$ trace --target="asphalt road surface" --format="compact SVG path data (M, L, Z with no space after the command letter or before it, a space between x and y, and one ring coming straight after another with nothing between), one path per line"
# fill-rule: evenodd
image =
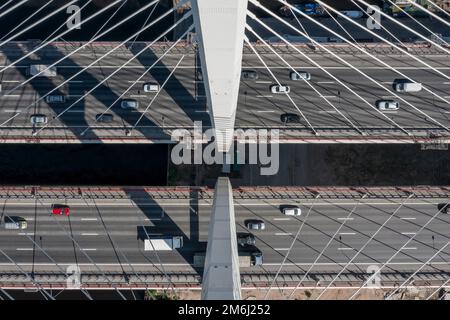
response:
M2 95L0 99L0 133L5 142L34 137L33 132L43 139L47 137L55 141L86 140L107 142L116 139L170 141L170 131L176 128L193 128L193 121L201 121L204 128L210 126L203 85L198 75L200 69L193 50L183 46L173 50L148 72L142 76L164 50L162 45L145 51L135 60L132 54L141 51L143 44L137 44L130 50L122 47L97 63L93 63L114 47L114 43L94 46L81 50L58 65L58 76L49 78L39 77L22 86L28 77L25 71L30 64L49 64L62 58L75 47L68 45L52 46L20 62L1 73ZM333 48L334 53L376 81L379 86L328 53L313 51L304 46L300 49L305 55L282 47L277 49L281 55L293 68L310 72L312 77L309 83L289 80L289 68L278 56L259 44L260 55L278 81L291 87L290 99L286 94L272 94L268 88L277 81L248 47L245 51L242 68L258 71L259 80L241 82L236 125L240 128L279 128L287 135L311 137L312 129L329 136L342 137L360 135L359 130L370 137L407 135L401 128L413 134L426 134L433 129L444 132L449 127L450 103L450 64L447 56L425 48L414 49L410 51L430 67L386 48L371 49L378 59L424 85L429 91L396 95L391 88L393 80L402 77L373 59L346 48ZM31 47L30 43L13 43L3 46L0 64L7 65L23 56ZM374 106L378 99L393 99L400 102L400 111L380 112ZM154 82L163 85L179 61L181 62L159 94L143 92L143 83ZM51 93L66 95L66 103L48 104L42 97L68 80L69 81ZM304 114L299 124L284 125L280 121L280 115L286 112ZM138 100L140 107L137 111L122 110L119 103L125 98ZM43 127L30 124L30 116L38 113L47 115L49 123ZM114 115L113 123L95 123L95 115L108 111ZM119 71L119 67L131 59L129 63ZM86 72L77 73L92 64ZM339 81L347 85L351 90L346 89ZM325 68L332 76L325 73L321 68Z
M130 192L130 200L122 198L94 199L87 197L77 200L60 197L28 199L22 198L2 200L0 214L3 221L8 216L19 216L28 220L28 230L5 230L3 222L0 227L0 270L17 272L18 266L29 272L58 271L57 265L61 267L77 264L85 271L131 270L141 272L153 270L193 272L191 266L193 254L205 250L212 199L156 199L149 195L136 197ZM236 226L237 232L248 232L245 227L245 219L260 219L266 222L266 230L253 232L256 238L256 247L263 252L264 263L261 267L242 268L241 272L261 273L276 272L292 244L291 250L282 269L282 273L302 274L311 267L311 273L336 273L356 255L347 270L364 273L369 265L381 266L389 261L383 272L415 271L449 242L450 236L448 226L450 216L438 212L437 203L448 201L448 197L436 198L397 199L393 197L363 200L341 199L310 200L298 199L235 200ZM182 249L169 252L145 252L139 231L143 225L150 235L183 235L185 244ZM423 268L422 272L448 273L450 249L448 245ZM54 203L64 203L71 206L70 217L50 215L50 206ZM304 211L301 217L286 217L280 211L280 205L296 204ZM395 258L390 258L401 248ZM301 227L299 235L295 237Z

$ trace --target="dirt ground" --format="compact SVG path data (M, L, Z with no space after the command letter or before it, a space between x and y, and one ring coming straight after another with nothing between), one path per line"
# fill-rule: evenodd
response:
M285 290L280 290L276 289L271 291L267 298L270 300L285 300L289 299L296 300L315 300L323 290L297 290L293 297L289 297L293 289ZM409 289L407 290L403 290L396 294L391 298L394 300L425 300L435 289L425 289L417 290ZM355 300L384 300L386 296L390 294L392 290L386 289L368 289L366 290L362 290L355 298ZM320 300L346 300L350 298L356 290L353 289L331 289L321 296ZM267 289L255 290L242 290L242 300L264 300L266 297ZM178 291L177 294L179 300L200 300L201 296L201 290L186 290L184 291Z

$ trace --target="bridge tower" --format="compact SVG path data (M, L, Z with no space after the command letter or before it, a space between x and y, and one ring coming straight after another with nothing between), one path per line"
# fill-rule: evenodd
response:
M236 238L235 217L233 196L230 182L227 177L220 177L216 184L209 228L208 240L202 284L202 300L241 300L241 288L238 251Z
M193 16L198 42L202 73L211 121L215 129L218 152L227 153L230 149L233 138L241 71L248 0L191 0Z

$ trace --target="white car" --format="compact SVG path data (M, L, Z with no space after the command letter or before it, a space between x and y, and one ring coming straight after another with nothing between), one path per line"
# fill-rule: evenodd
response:
M275 94L285 93L289 93L290 91L290 87L285 85L281 85L275 84L270 87L270 91Z
M160 89L160 85L156 83L145 83L143 87L144 92L158 92Z
M286 207L288 208L283 208L283 214L287 215L288 216L300 216L301 214L302 213L300 208L296 207Z
M301 71L296 71L298 72L291 71L290 74L290 79L294 81L297 81L302 79L307 81L311 80L311 75L309 72Z
M357 10L350 10L348 11L339 11L343 14L348 17L352 19L358 19L363 17L364 15L365 14L361 11ZM339 14L338 17L338 18L342 18Z
M376 102L376 106L379 110L384 111L394 111L399 110L399 104L397 101L391 100L380 100Z
M48 119L46 115L40 114L33 114L30 118L30 122L35 125L42 124L46 124L48 121Z

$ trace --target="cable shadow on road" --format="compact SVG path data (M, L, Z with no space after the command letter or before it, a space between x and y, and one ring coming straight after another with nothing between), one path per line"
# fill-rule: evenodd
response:
M192 122L201 120L203 127L211 127L211 122L209 116L205 113L200 113L195 111L206 110L206 102L204 88L197 89L199 97L196 99L181 81L177 77L175 72L165 86L164 90L176 104L186 115ZM161 87L166 80L167 80L174 67L169 67L161 61L158 62L148 73ZM143 53L138 55L139 52L143 49L142 46L135 45L129 48L133 55L137 55L136 58L141 64L147 68L148 63L147 59L150 61L158 61L158 56L152 50L146 49ZM196 81L196 69L192 67L192 77L193 81ZM193 109L192 106L196 106Z
M198 210L198 201L196 191L191 191L189 194L194 197L189 201L189 214L186 212L189 217L189 234L181 228L158 202L155 197L143 188L131 189L123 189L127 196L142 212L154 226L137 226L137 237L138 241L142 241L152 235L175 236L183 236L183 247L176 250L181 257L188 263L192 265L194 252L206 251L206 242L199 242L199 226L197 210ZM151 262L156 266L159 264L164 265L164 261ZM159 260L158 251L151 251L155 254L155 258ZM200 273L200 268L193 268L196 272ZM145 258L149 261L149 257L142 252Z

